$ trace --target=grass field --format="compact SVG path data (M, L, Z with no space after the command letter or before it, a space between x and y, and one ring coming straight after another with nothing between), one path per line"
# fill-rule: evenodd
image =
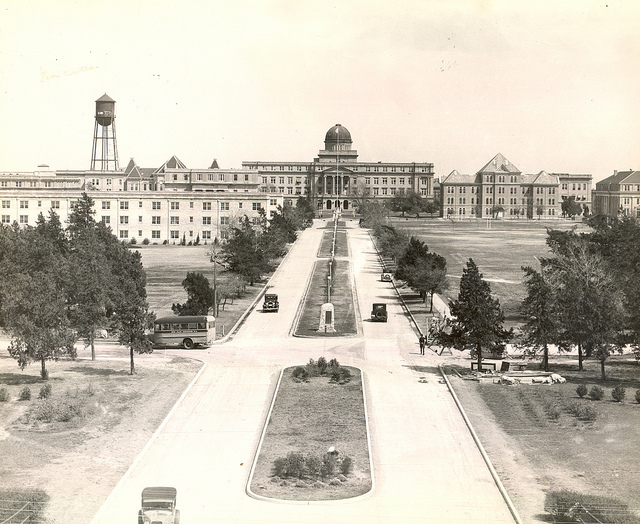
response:
M173 314L171 308L172 303L184 303L187 299L187 295L181 284L188 272L202 272L213 287L213 266L208 256L209 245L192 246L163 245L161 246L138 246L134 248L140 251L144 268L147 276L147 297L151 310L155 312L157 317ZM253 301L262 288L259 283L252 287L247 285L246 290L246 295L239 299L235 299L233 304L228 303L223 310L221 306L216 323L216 338L220 338L229 332L241 315ZM225 280L227 273L218 268L217 281L221 282Z
M566 230L576 225L580 231L586 231L590 229L578 221L564 220L543 221L531 220L492 220L454 221L439 219L418 220L394 218L389 220L389 224L403 229L427 243L429 250L447 258L447 271L450 288L441 296L447 302L456 298L459 291L459 280L469 258L473 258L484 278L490 285L492 293L499 299L505 313L507 328L518 324L520 319L517 309L526 292L522 283L522 266L530 266L539 269L539 264L536 257L549 256L550 252L546 245L547 228Z
M372 487L361 375L357 368L347 367L353 376L348 383L341 385L329 382L329 376L311 377L308 382L295 382L291 375L295 367L284 370L255 469L251 485L252 492L266 497L293 500L328 500L349 498L368 492ZM283 486L280 482L272 482L272 467L275 459L285 457L290 452L322 456L332 445L338 451L340 456L349 456L353 461L353 472L344 483L328 484L320 488L288 480Z
M629 505L630 509L640 512L640 455L637 450L640 439L640 406L634 396L640 385L640 372L638 364L627 356L611 357L607 365L610 378L605 382L599 380L598 361L587 361L583 372L578 371L576 362L565 358L553 359L550 368L568 380L565 384L508 386L453 378L452 383L470 419L507 489L526 522L543 521L543 493L568 489L588 494L614 497ZM605 389L604 399L597 401L576 395L576 387L583 383L589 391L595 384ZM626 399L620 403L613 401L611 390L619 384L626 386ZM468 373L468 369L459 367L460 373Z

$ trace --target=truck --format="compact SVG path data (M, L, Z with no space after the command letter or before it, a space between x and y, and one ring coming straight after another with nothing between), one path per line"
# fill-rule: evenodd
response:
M264 295L264 301L262 309L263 312L278 312L279 308L278 295L270 293Z
M372 307L371 317L371 321L378 322L387 322L387 315L386 304L382 303L374 303Z
M172 487L147 487L142 490L141 501L141 508L138 513L138 524L179 524L180 520L180 512L176 507L177 489Z

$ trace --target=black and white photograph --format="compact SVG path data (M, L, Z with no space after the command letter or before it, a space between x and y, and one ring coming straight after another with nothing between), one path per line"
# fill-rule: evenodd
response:
M633 0L333 0L0 0L0 524L326 524L640 524L640 3Z

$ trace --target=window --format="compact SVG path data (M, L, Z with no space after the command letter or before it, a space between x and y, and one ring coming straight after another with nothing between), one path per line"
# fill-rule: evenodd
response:
M170 224L175 225L179 225L180 222L179 217L175 216L171 216L170 219Z
M161 223L161 217L159 216L152 216L152 225L160 225Z
M257 202L253 202L252 205L252 210L256 211L261 209L261 203Z
M101 218L102 224L107 225L111 224L110 223L110 216L102 216Z
M223 182L225 179L225 175L222 173L220 173L218 179Z
M202 205L202 210L205 211L211 211L212 207L211 202L203 202Z
M10 207L10 200L3 200L2 203L2 208L5 209L9 209Z
M51 201L51 209L59 209L60 207L60 201Z
M220 209L223 211L228 211L229 209L229 202L221 202L220 205Z
M373 188L373 193L374 195L378 195L379 193L379 188L375 187L377 188Z
M20 181L16 181L15 184L16 187L18 188L22 187L22 182Z
M158 230L152 230L151 235L152 239L160 239L160 231Z
M171 202L170 205L171 210L179 210L179 202Z
M382 189L382 195L387 195L387 188L385 187L383 188Z
M37 205L37 207L41 207L42 205L42 201L38 200Z
M161 202L159 201L153 201L152 204L152 210L160 210L161 208Z
M26 200L21 200L19 204L19 207L22 209L26 209L30 206L28 206L29 202Z
M247 174L244 175L244 180L247 181L249 181L249 175Z
M399 179L399 183L400 185L404 185L405 183L405 179L404 177L400 177Z
M20 215L19 219L19 223L22 224L27 224L28 222L28 215Z
M119 235L119 236L121 239L128 238L128 230L120 230Z
M9 224L10 222L10 215L2 215L1 219L1 223L5 224Z
M383 177L382 180L382 185L387 185L388 179L385 177Z
M236 182L238 181L238 176L239 175L235 174L233 176L233 181Z
M199 173L197 175L197 181L203 181L203 174Z
M373 183L374 185L378 185L379 183L379 178L375 177L373 179Z
M177 230L171 230L170 233L170 238L173 239L178 239L180 238L179 231Z
M368 185L370 184L371 179L368 177L366 177L365 180L365 184Z
M229 217L228 217L222 216L224 217L220 217L220 224L223 225L228 225L229 223Z
M277 204L277 200L275 199L270 199L270 205L272 206L276 206ZM227 208L228 210L228 207Z
M205 225L211 225L211 217L207 216L203 216L202 219L202 224Z
M48 181L45 181L44 183L44 187L47 188L51 188L52 186L52 182Z
M238 209L242 209L243 208L243 204L244 203L240 202L238 204Z
M277 184L276 183L276 178L277 177L274 176L270 177L270 183L273 185Z
M130 217L126 216L120 216L120 224L123 225L127 225L129 223L128 218Z
M285 182L285 177L281 176L280 178L279 176L279 184L283 184L285 183L284 180Z
M128 210L129 208L129 202L127 201L120 201L120 209L123 210Z
M208 240L211 239L211 231L202 231L202 239Z
M141 201L139 201L139 208L142 208L143 206L143 202ZM136 189L137 191L137 186Z

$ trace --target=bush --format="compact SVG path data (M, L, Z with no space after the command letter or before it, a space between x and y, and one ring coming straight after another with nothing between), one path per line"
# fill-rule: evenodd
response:
M629 510L627 505L614 498L597 495L579 493L567 490L547 492L544 507L545 511L553 515L555 522L594 522L628 524L640 524L640 520Z
M25 401L27 400L31 400L31 392L30 387L26 386L20 391L19 396L19 400Z
M0 389L0 402L5 402L9 401L9 393L7 389L8 388L3 387L1 388Z
M597 419L598 413L596 409L592 406L586 405L582 402L574 400L564 405L569 413L573 415L577 418L587 421L594 421Z
M132 237L129 242L131 246L132 245L136 245L137 243L137 241L135 237Z
M307 371L304 367L300 366L298 366L293 370L292 374L292 378L296 381L300 382L301 381L307 381L309 375Z
M556 421L560 418L561 410L554 400L547 400L544 404L544 410L548 418Z
M580 417L581 418L586 421L588 421L592 422L596 420L598 415L598 411L592 406L589 405L585 406Z
M149 245L150 241L148 238L145 238L142 242L143 245Z
M328 366L331 368L336 368L340 367L340 365L337 360L338 359L333 358L329 361Z
M637 390L635 396L636 402L640 403L640 390Z
M25 490L8 488L10 489L0 489L0 499L4 502L0 507L0 522L50 522L45 519L44 513L50 497L42 490Z
M321 375L325 375L327 368L327 364L328 366L326 359L322 356L318 358L317 365L319 371Z
M52 393L52 389L50 384L47 384L41 387L38 397L40 399L46 399L50 397Z
M348 475L352 472L353 468L353 462L351 458L347 456L345 456L342 460L340 466L340 470L343 475Z
M602 400L604 397L604 390L600 387L596 385L591 388L589 395L594 400Z
M587 395L588 391L587 387L583 384L581 384L576 388L576 392L579 396L581 398L585 397Z
M625 387L621 385L617 385L611 392L612 398L617 402L621 402L625 399L626 393L626 389Z

